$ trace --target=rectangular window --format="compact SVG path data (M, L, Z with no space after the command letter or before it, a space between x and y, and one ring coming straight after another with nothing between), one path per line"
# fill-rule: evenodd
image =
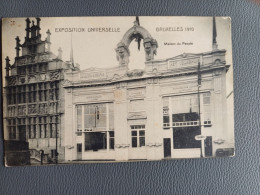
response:
M114 130L114 104L112 103L110 104L109 105L109 130Z
M56 138L56 130L57 132L57 138L58 136L58 129L59 117L57 116L50 116L49 120L50 120L49 124L50 138Z
M202 111L204 120L203 125L204 123L204 127L210 127L211 125L211 98L210 94L211 95L209 91L208 93L204 93L203 96L203 109Z
M110 149L114 149L114 143L115 145L114 136L114 131L110 131L109 134L109 147Z
M132 141L131 140L132 146L133 148L145 146L145 125L132 125L131 128L131 139Z
M9 137L9 139L16 139L16 119L9 119L8 122Z
M36 117L32 117L28 119L28 124L29 138L30 139L36 138Z
M85 133L85 151L90 150L97 151L101 149L106 149L107 147L107 135L106 137L107 132L87 132L89 133Z
M106 104L94 104L90 105L84 105L84 130L91 130L96 129L103 130L107 130L107 126L106 128L107 123L107 119Z
M76 107L77 113L77 131L82 131L82 107L83 106L79 105Z
M198 126L194 126L192 127L179 127L173 128L173 144L174 142L173 148L177 149L190 148L200 148L201 146L201 142L196 140L195 141L195 136L201 134L200 130Z
M82 145L83 144L79 143L77 145L77 152L80 153L82 152Z

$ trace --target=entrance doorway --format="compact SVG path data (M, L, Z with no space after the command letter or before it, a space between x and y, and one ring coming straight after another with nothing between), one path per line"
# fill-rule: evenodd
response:
M166 158L169 157L167 158L171 157L171 139L169 138L165 138L163 139L164 147L164 158Z
M83 144L79 143L77 145L77 160L82 160L82 145Z
M212 136L207 136L205 140L204 139L205 151L205 157L211 157L212 155Z

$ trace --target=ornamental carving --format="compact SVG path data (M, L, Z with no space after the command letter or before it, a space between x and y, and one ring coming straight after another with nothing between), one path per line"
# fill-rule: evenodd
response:
M9 106L8 109L8 116L11 117L16 115L15 110L16 110L15 106Z
M155 55L157 54L157 50L158 46L157 41L153 39L149 32L144 28L142 27L138 21L134 21L134 26L129 29L124 35L121 41L117 44L117 48L115 49L118 62L119 61L119 66L127 66L129 63L129 58L130 54L129 47L130 43L134 40L138 43L138 50L140 50L140 45L142 38L143 40L143 44L145 52L145 60L148 61L153 60Z
M158 147L162 146L162 143L149 143L147 144L146 145L146 146L151 147Z
M39 55L38 61L43 62L41 61L45 61L49 58L48 57L47 55L41 55L40 57Z
M16 83L16 78L15 77L12 77L8 78L8 84L11 85L15 85Z
M26 115L26 106L24 105L22 106L18 106L18 115Z
M31 104L33 105L28 105L28 114L36 114L37 113L37 109L36 104Z
M58 73L60 72L56 71L54 72L50 72L50 78L51 80L55 80L59 79L60 74Z
M118 148L126 148L130 147L130 144L116 144L115 147Z
M47 79L47 75L45 74L40 74L39 77L41 81L45 81Z
M139 77L143 76L144 72L144 70L140 70L137 69L130 71L127 71L126 75L129 77Z
M51 102L53 103L50 103L49 110L50 114L56 113L57 111L57 105L59 105L55 102Z
M48 108L47 103L43 103L39 104L39 112L40 114L44 114L48 112Z
M28 75L28 82L31 83L36 82L36 77L34 75L30 75L29 77Z
M120 42L117 46L116 50L115 48L117 60L119 61L119 65L122 66L127 66L129 64L129 60L130 52L128 48L125 44Z
M147 117L146 112L144 111L140 112L130 112L128 115L128 120L142 119L146 119Z
M159 83L159 79L157 78L150 78L152 79L147 79L147 84L158 84Z
M154 39L149 38L145 38L144 41L143 45L144 45L145 52L146 56L145 55L146 61L149 61L154 59L154 55L158 54L157 53L157 49L158 45L156 40Z
M20 84L24 84L26 82L26 78L24 77L20 77L19 80Z

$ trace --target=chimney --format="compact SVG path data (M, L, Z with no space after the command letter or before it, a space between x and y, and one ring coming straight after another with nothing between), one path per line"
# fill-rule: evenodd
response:
M41 27L40 29L40 22L42 20L38 17L36 18L37 24L37 36L41 35L40 34Z
M20 45L20 40L18 36L15 38L16 42L16 48L15 46L16 52L16 57L19 57Z
M4 59L6 60L6 68L5 66L6 71L6 75L8 78L9 74L9 70L10 66L9 62L10 60L8 56Z
M30 28L30 24L31 22L29 18L28 18L24 21L26 21L26 30L25 28L26 32L26 39L29 39Z
M62 51L61 47L59 47L58 52L58 59L62 60Z

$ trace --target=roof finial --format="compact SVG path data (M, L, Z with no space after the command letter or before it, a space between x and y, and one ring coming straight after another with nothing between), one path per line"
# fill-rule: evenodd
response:
M217 35L216 24L215 17L213 17L213 43L212 41L213 45L212 44L213 49L212 47L213 51L217 50L217 46L218 47L216 39Z
M73 51L72 38L72 32L71 35L71 46L70 57L70 61L74 67L74 60L73 55Z

